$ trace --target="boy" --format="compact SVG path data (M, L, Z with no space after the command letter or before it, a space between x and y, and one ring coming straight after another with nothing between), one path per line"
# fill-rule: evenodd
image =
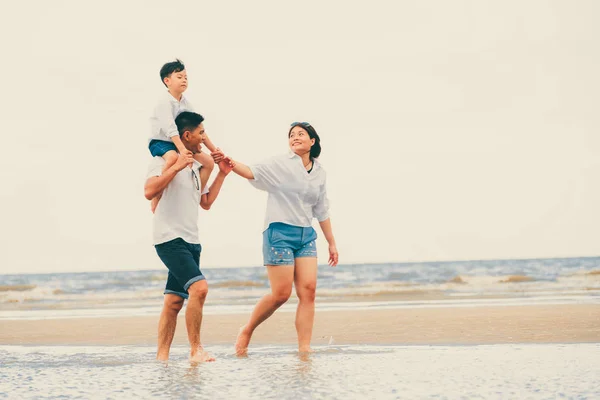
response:
M201 187L203 190L214 167L214 162L211 156L201 151L201 146L191 151L185 148L179 136L175 120L178 114L184 111L193 111L191 104L183 94L188 87L187 76L184 64L177 58L175 61L164 64L160 71L160 76L163 83L167 88L168 92L159 101L155 108L151 117L151 134L149 140L149 150L153 157L159 156L165 160L164 171L174 165L179 155L190 155L202 165L200 172ZM202 141L211 152L216 151L216 147L206 135ZM151 209L154 214L160 195L151 200Z

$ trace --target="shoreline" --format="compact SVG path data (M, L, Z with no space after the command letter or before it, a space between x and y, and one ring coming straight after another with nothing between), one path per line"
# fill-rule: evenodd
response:
M316 311L312 345L335 344L465 345L517 343L591 343L600 342L600 304L581 304L547 305L532 305L423 308L321 311ZM0 345L155 345L159 313L153 316L34 320L2 320L0 326ZM239 329L248 320L249 314L204 315L202 329L202 341L204 345L234 343ZM251 344L296 344L296 335L294 323L295 312L277 312L255 331ZM183 345L188 344L183 310L179 316L173 345Z

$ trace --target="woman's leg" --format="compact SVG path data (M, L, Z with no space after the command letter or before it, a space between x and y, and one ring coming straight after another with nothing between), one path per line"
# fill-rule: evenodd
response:
M297 295L299 299L297 310L295 323L298 337L299 352L307 352L311 351L310 345L312 334L314 320L315 306L315 294L317 282L317 257L300 257L295 259L295 265L294 282Z
M249 321L241 330L238 336L235 346L236 355L245 355L254 330L264 321L269 317L282 305L288 300L291 294L293 279L294 281L294 269L293 265L283 265L281 266L266 266L267 270L271 289L272 292L262 297L256 305L252 313Z

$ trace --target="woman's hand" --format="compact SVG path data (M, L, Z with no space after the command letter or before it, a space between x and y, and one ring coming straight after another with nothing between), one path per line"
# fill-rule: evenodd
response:
M339 255L335 244L329 244L329 264L331 267L335 267L338 263L338 259Z

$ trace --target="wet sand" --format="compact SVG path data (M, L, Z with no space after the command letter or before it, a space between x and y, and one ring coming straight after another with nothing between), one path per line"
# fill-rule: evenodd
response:
M600 342L600 305L547 305L470 307L352 311L323 311L316 314L313 338L313 345L333 343L339 344L478 344L521 343L571 343ZM43 345L146 345L155 344L158 316L152 317L101 318L37 320L0 320L0 344ZM205 345L234 343L238 330L247 320L249 314L237 315L205 315L202 330L202 341ZM278 312L256 330L252 344L293 344L297 342L294 324L295 312ZM184 315L181 311L173 344L187 344Z

